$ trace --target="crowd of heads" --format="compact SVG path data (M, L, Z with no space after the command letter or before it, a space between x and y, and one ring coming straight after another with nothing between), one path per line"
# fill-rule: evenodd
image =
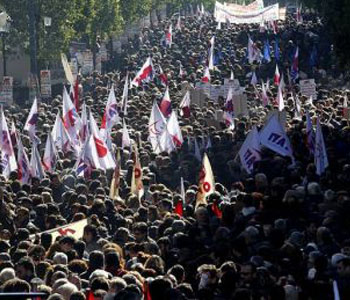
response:
M184 140L182 147L171 153L154 153L148 138L148 124L153 101L160 101L165 89L157 78L131 90L128 101L128 114L123 116L133 140L138 144L145 194L141 199L131 193L131 179L133 168L133 149L122 149L122 124L115 124L111 133L112 146L121 152L122 175L118 198L109 198L110 183L113 171L93 170L89 178L77 177L74 168L77 159L73 152L59 152L56 170L43 179L33 178L30 184L21 184L16 172L1 180L0 283L2 292L45 292L51 300L85 300L90 292L96 300L231 299L235 300L268 299L333 299L333 281L337 282L342 299L348 299L350 292L350 196L350 127L342 112L347 90L340 88L348 78L338 71L335 55L322 22L316 15L305 15L303 24L297 24L291 15L285 22L279 21L277 34L270 28L261 33L259 25L223 25L219 30L213 16L182 17L181 30L174 32L172 48L162 47L161 42L170 20L143 30L122 49L120 69L106 73L80 77L81 101L88 105L96 120L101 120L110 87L114 84L117 100L121 99L126 71L133 77L150 54L155 66L160 65L168 77L173 109L177 109L186 91L202 78L208 54L209 40L215 33L217 60L215 69L212 73L212 83L220 84L233 73L247 93L248 115L234 119L236 129L228 128L222 122L219 129L207 123L224 104L224 99L207 99L203 108L193 103L190 118L179 118ZM264 107L259 93L261 86L251 87L250 82L252 70L265 82L273 77L276 63L273 48L277 40L281 53L279 65L286 79L296 44L300 49L300 77L315 78L318 85L318 97L313 103L300 94L297 84L288 85L285 92L285 128L292 145L295 162L266 149L261 152L262 160L256 163L253 174L246 173L237 158L237 153L253 125L262 128L270 111L277 110L274 105L277 89L272 83L269 91L270 105ZM317 175L313 157L306 146L305 113L308 109L314 125L317 117L321 121L330 166L322 176ZM195 206L201 164L194 152L193 139L198 142L201 153L207 152L215 177L215 192L208 197L206 205ZM51 102L40 102L37 133L42 142L39 149L42 153L45 139L62 107L62 97L57 96ZM271 41L272 62L249 64L246 57L248 34L261 50L266 37ZM65 236L54 239L45 231L88 218L81 239ZM21 130L29 111L12 105L5 110L6 117ZM174 213L174 206L182 199L180 193L180 177L185 181L185 202L183 216ZM301 105L301 117L295 117L294 97L299 94ZM30 151L30 137L21 131L22 144ZM310 66L310 54L317 47L318 61ZM219 218L212 209L215 201L222 214ZM184 71L184 77L178 76L180 65Z

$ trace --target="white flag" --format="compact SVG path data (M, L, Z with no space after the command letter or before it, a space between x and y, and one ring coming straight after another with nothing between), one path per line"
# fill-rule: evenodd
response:
M130 148L131 144L131 140L130 137L125 121L125 119L123 119L123 123L122 140L122 146L123 150L125 148Z
M45 170L45 171L50 172L54 171L55 167L56 167L57 157L57 150L52 138L52 134L48 133L46 142L44 154L43 159L43 166Z
M289 156L293 159L293 154L289 139L286 134L283 128L278 119L278 115L274 113L260 133L260 141L262 145L283 156Z
M199 177L198 191L197 196L196 203L196 207L197 207L201 204L207 204L206 197L215 191L215 183L214 176L209 159L206 153L205 153L203 157L203 161L202 166Z
M167 129L165 129L162 134L160 138L160 146L161 152L166 152L169 154L177 149L175 145L172 137L169 133Z
M34 177L39 178L40 180L44 178L45 176L44 170L42 165L40 156L39 152L35 143L33 143L32 148L32 150L30 162L30 168L31 176Z
M20 138L16 141L18 141L18 151L17 155L18 167L18 178L21 182L23 184L28 184L30 181L31 176L30 171L30 165L29 161L28 156L23 146L21 139Z
M152 109L148 127L149 127L149 140L152 145L153 150L155 153L159 153L160 151L159 139L166 127L166 121L163 115L158 106L156 101L154 101Z
M174 110L171 114L167 124L167 130L168 132L171 136L173 140L173 142L176 146L177 147L181 147L181 146L183 143L183 138L180 126L178 120L177 115L175 111Z
M251 131L250 131L245 140L239 151L239 154L241 162L244 168L249 174L253 171L254 165L254 163L261 160L261 150L259 134L257 129L254 125Z
M213 36L210 41L210 46L211 44L209 54L209 62L208 66L209 70L214 70L214 54L215 40L215 36Z
M40 139L36 136L36 127L38 120L38 111L37 98L35 97L30 111L24 127L24 130L28 131L30 138L33 143L40 143Z
M324 144L324 139L319 119L317 119L316 135L315 148L314 162L316 166L316 174L321 175L329 165L328 160L325 143Z
M75 152L77 156L79 151L78 151L77 147L73 146L72 143L71 139L67 131L64 126L61 118L59 114L58 115L57 113L55 122L51 133L57 149L66 153L71 150Z

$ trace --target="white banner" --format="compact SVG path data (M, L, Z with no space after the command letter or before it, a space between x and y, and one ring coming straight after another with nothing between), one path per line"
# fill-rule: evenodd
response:
M274 21L280 19L279 12L279 3L264 8L246 11L246 12L242 11L238 11L238 12L233 9L218 2L216 2L214 16L217 22L221 22L223 23L227 21L231 23L238 24L242 24L261 23L261 21Z
M316 100L317 98L317 93L315 79L309 79L305 80L300 80L299 84L300 86L300 93L303 95L308 97L308 98L312 96L312 100Z
M83 52L83 63L81 71L83 75L90 75L93 71L93 55L91 51L89 50Z
M13 77L8 76L4 76L1 88L0 100L0 104L11 104L13 101Z
M41 96L44 98L50 98L51 96L51 75L50 70L42 70L40 71L41 89Z

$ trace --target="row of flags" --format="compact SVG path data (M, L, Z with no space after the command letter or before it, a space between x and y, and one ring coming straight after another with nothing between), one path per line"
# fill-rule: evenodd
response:
M253 172L255 163L261 160L261 148L263 146L271 150L280 155L290 157L294 163L293 151L288 137L278 117L278 113L271 116L271 117L259 133L255 125L247 136L238 153L243 167L249 174ZM319 119L317 119L316 132L315 134L314 132L310 118L307 112L306 130L307 138L307 143L310 153L314 155L314 162L316 166L316 172L319 176L324 173L329 164L323 135Z

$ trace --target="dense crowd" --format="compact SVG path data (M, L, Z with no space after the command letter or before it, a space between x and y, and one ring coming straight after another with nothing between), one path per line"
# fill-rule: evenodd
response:
M30 184L21 184L15 171L7 178L1 177L0 280L1 292L26 292L37 291L49 294L49 300L83 300L93 295L96 300L232 299L237 300L266 299L334 299L333 283L337 283L341 299L350 299L350 197L350 129L343 106L347 91L341 88L346 82L346 75L340 73L331 44L321 20L317 16L305 14L303 24L297 24L293 16L277 23L277 32L271 27L262 31L259 25L223 25L220 30L211 15L181 18L181 30L174 31L172 48L161 45L170 21L160 23L158 27L144 30L124 47L120 69L106 74L94 74L80 78L80 100L90 108L96 120L101 120L112 82L119 102L122 96L126 71L132 79L150 54L155 68L161 66L168 78L173 110L177 109L188 87L200 81L207 62L210 37L215 34L215 69L211 74L211 83L220 84L233 73L246 90L248 102L248 115L234 119L234 130L221 121L221 129L208 125L218 109L224 109L225 98L214 101L208 98L203 108L192 103L189 118L179 117L184 140L182 147L170 153L154 153L148 138L148 123L154 99L160 103L165 89L156 75L152 81L130 90L127 115L120 114L128 125L130 136L139 145L139 156L143 171L144 196L140 199L130 192L134 150L122 147L122 123L114 124L111 135L112 148L121 152L122 175L118 197L111 200L109 190L113 171L93 170L88 178L77 177L74 168L77 159L72 151L59 152L56 170L42 179L32 178ZM298 44L300 78L315 78L318 85L318 96L314 103L299 93L297 84L286 84L285 93L286 130L292 145L295 162L264 148L252 174L246 173L236 155L253 125L262 128L270 111L277 109L275 103L277 88L272 82L276 65L275 42L279 43L280 55L278 63L286 80ZM321 122L330 165L321 176L317 175L313 157L306 144L306 109L315 125L317 116ZM207 152L215 177L215 192L208 196L207 203L195 206L201 163L195 154L195 139L201 153ZM49 103L40 103L36 136L42 141L39 150L43 153L46 138L61 110L62 97L58 96ZM53 240L47 231L85 218L89 221L80 240L67 235ZM267 37L270 42L271 62L247 63L248 34L261 50ZM9 123L15 122L17 128L22 129L30 111L13 106L4 110ZM269 105L263 106L261 98L261 85L257 83L255 89L250 83L253 70L265 82L270 78ZM185 202L183 216L174 213L174 208L181 199L180 177L185 183ZM30 136L21 130L20 137L25 148L30 152ZM295 114L295 97L299 95L301 104L300 117ZM221 213L214 213L214 203ZM179 75L180 65L184 73Z

